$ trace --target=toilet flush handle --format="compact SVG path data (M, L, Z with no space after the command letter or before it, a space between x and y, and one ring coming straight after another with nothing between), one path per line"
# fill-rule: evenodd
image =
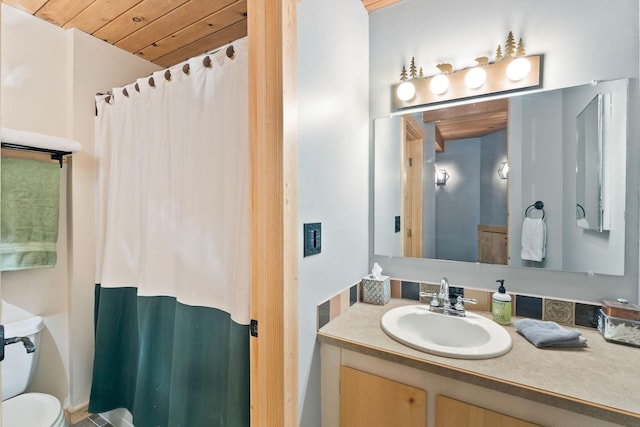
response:
M34 353L36 349L35 346L31 340L27 337L11 337L13 338L8 338L4 339L4 345L8 345L20 342L22 342L25 348L27 353Z

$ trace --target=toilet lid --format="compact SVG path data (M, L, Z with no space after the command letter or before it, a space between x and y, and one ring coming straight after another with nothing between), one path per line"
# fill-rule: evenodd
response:
M2 402L2 427L52 427L63 426L63 415L60 403L56 398L50 395L39 393L25 393Z

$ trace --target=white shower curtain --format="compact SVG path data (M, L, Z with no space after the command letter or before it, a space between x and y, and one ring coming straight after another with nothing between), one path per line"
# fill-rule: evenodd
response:
M153 74L153 87L146 77L124 88L114 89L109 103L104 95L97 98L96 147L98 166L96 329L96 352L90 411L102 412L124 406L133 413L135 426L248 426L249 346L249 184L247 38L234 42L234 59L227 58L224 49L210 55L211 67L204 65L206 55L188 60L189 72L185 74L182 63L169 70L169 81L164 70Z

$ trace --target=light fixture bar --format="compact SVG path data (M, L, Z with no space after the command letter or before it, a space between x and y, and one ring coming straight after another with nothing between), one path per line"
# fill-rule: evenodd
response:
M487 64L481 67L486 73L486 80L481 86L474 89L465 84L465 75L475 67L458 70L446 75L449 81L448 87L444 93L436 94L430 87L432 80L441 74L425 78L415 78L393 85L393 109L400 109L439 103L506 92L535 88L541 86L541 71L542 55L516 58L506 58L494 63ZM515 60L527 59L530 64L530 70L522 79L515 81L510 79L507 75L507 69ZM397 87L404 82L411 82L415 87L415 93L411 99L407 100L400 99L397 94Z

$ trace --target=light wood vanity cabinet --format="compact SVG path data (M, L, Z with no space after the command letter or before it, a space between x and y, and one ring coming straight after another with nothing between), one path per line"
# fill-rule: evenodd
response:
M477 225L478 245L478 262L482 263L499 264L508 265L508 248L507 227L505 226Z
M476 427L541 427L537 424L531 423L509 416L454 399L441 395L437 395L436 424L437 427L457 427L461 426Z
M340 372L340 426L349 427L394 427L398 426L409 427L426 427L426 394L424 390L364 372L341 365Z
M427 423L426 403L427 391L349 367L340 366L340 427L398 427L426 427ZM540 427L539 425L442 395L436 395L436 427Z

